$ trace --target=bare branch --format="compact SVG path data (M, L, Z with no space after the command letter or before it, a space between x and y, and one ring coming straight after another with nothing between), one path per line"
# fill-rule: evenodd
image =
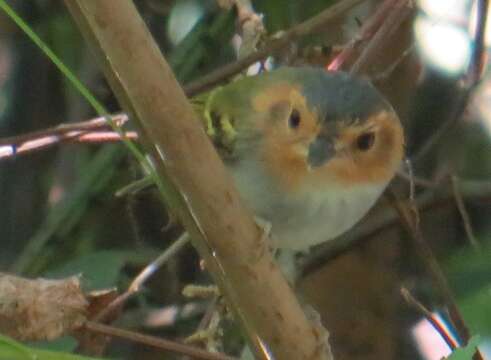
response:
M379 53L387 41L407 18L408 19L410 15L414 13L415 9L412 3L412 0L399 0L394 3L389 14L371 40L364 49L349 71L353 74L361 74L373 56Z
M203 350L196 347L160 338L114 327L91 321L87 321L82 328L92 332L94 332L108 336L120 338L154 347L163 350L189 356L195 359L206 360L234 360L235 358L229 356L221 353L214 353Z
M410 293L408 289L401 287L400 292L406 303L421 314L434 328L440 335L444 340L450 348L452 350L457 349L458 345L453 339L445 328L435 316L419 301Z
M452 176L451 179L453 193L457 207L460 213L469 242L475 249L479 249L480 245L476 237L475 237L473 229L471 224L470 217L466 209L461 192L459 188L459 181L456 176Z

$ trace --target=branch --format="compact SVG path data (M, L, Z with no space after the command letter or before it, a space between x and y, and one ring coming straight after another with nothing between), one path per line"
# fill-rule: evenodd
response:
M101 62L107 79L123 108L138 125L143 145L151 156L159 179L159 191L186 228L212 276L221 289L246 335L253 351L258 359L276 358L284 360L313 359L326 359L331 358L322 349L314 327L308 322L300 306L269 252L265 243L261 243L262 234L256 225L250 212L243 207L232 180L198 122L192 109L168 65L150 35L132 2L128 0L65 0L79 27ZM352 0L345 3L355 3L359 1Z
M352 39L334 59L328 64L327 69L330 71L337 71L341 69L345 63L353 57L359 44L363 41L369 40L378 30L385 20L397 0L385 0L377 9L371 17L363 25L360 30L358 35Z
M350 70L350 73L355 74L360 74L370 61L375 54L379 54L386 42L409 16L414 13L415 9L411 0L398 0L393 6L390 13L371 40L364 49Z
M406 303L414 309L426 319L434 328L440 335L447 344L452 351L456 349L458 345L453 339L452 337L438 319L419 301L410 293L408 289L401 287L400 292Z
M143 344L167 351L189 356L195 359L206 360L234 360L234 358L221 353L214 353L192 346L156 337L114 327L91 321L88 321L84 324L83 329L103 335L119 338Z

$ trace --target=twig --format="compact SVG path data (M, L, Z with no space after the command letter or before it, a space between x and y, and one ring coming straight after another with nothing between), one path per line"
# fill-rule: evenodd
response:
M387 41L407 18L414 12L414 7L412 4L412 0L398 0L393 6L392 10L371 40L367 45L351 68L349 73L356 74L360 74L370 61L375 54L379 54L381 49Z
M0 146L9 145L18 145L31 140L36 140L40 138L65 134L71 132L80 132L110 129L110 126L104 117L99 117L80 122L61 124L53 127L16 136L3 138L0 139ZM115 124L121 127L129 120L126 114L115 114L110 116Z
M375 83L380 82L388 78L406 58L415 49L415 45L413 42L394 62L385 69L382 71L377 73L372 76L372 81Z
M488 0L476 0L476 16L477 22L474 37L474 46L471 55L471 60L467 74L466 81L467 82L466 87L470 89L474 88L480 81L485 63L486 53L485 48L486 50L485 38L486 26L488 19Z
M332 71L340 70L347 61L352 58L360 42L370 39L377 31L386 19L397 0L385 0L377 9L371 17L363 25L360 30L358 35L351 40L343 49L327 66L327 70Z
M111 128L105 118L100 117L91 120L75 123L62 124L51 128L11 137L4 138L0 139L0 160L2 160L34 152L67 142L92 143L103 143L121 141L121 135L111 131L103 131ZM117 126L121 127L128 121L128 117L124 114L111 115L114 122ZM136 139L136 132L125 132L126 138Z
M401 287L400 292L405 301L409 305L424 317L434 328L440 335L447 344L452 351L459 347L458 345L452 337L438 319L419 301L404 287Z
M196 347L156 337L122 329L92 321L88 321L84 324L83 328L89 331L98 333L103 335L115 337L147 345L163 350L185 355L190 356L196 359L205 360L236 360L234 358L222 353L213 353L200 349Z
M471 224L470 217L466 209L459 187L459 181L456 176L452 176L451 179L453 193L457 207L461 216L464 226L465 231L470 244L476 249L480 249L480 244L474 234L473 228Z
M399 169L396 173L397 176L403 180L408 182L410 185L419 186L419 187L431 189L437 186L437 182L433 181L407 173Z
M467 344L470 339L470 332L459 310L452 291L443 272L440 267L436 258L431 248L424 237L420 227L417 208L413 202L408 206L401 202L393 190L389 188L387 194L391 200L393 206L397 212L402 223L413 241L415 248L429 275L435 288L439 291L449 312L450 318L464 344ZM478 350L474 359L483 359Z
M184 89L188 96L192 96L222 82L256 62L266 58L291 44L293 42L302 37L319 31L329 22L347 10L364 0L342 0L331 6L319 14L304 22L295 26L283 33L280 37L274 38L265 43L262 49L233 63L224 66L185 86Z
M126 131L121 134L113 131L98 131L82 134L76 137L70 141L74 142L88 144L96 144L116 142L121 142L123 137L130 140L138 140L138 136L137 132L133 131Z
M412 158L414 162L418 161L429 152L440 139L450 129L460 120L467 107L469 101L474 90L480 82L481 77L486 55L485 51L485 29L487 21L488 9L488 0L477 0L477 17L476 32L474 38L474 45L469 66L466 74L463 78L462 85L463 89L460 97L457 101L454 110L449 117L422 145Z
M144 283L161 267L170 259L178 253L185 245L189 243L189 235L185 232L171 245L152 262L145 267L133 280L127 290L115 299L98 314L94 317L93 321L101 322L105 321L113 312L121 308L128 299L139 291Z
M404 162L408 171L409 185L409 200L412 202L414 202L415 198L415 183L414 179L413 168L410 160L406 158Z

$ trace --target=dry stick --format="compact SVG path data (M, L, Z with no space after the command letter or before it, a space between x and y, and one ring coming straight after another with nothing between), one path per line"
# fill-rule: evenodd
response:
M151 155L158 177L158 184L161 194L189 233L194 245L206 263L207 268L225 296L246 335L255 356L259 359L275 358L285 360L316 359L333 359L326 351L327 344L321 342L318 332L307 320L302 309L269 252L257 248L268 245L262 242L263 237L250 212L241 204L239 194L235 188L232 179L200 125L192 108L169 67L152 38L132 1L66 0L67 5L81 30L101 62L108 81L122 106L139 128L139 134L146 151Z
M372 82L376 83L384 80L388 78L394 71L406 58L410 53L414 51L415 47L415 43L412 43L396 60L384 70L372 76Z
M371 39L373 35L377 32L380 27L384 22L391 11L393 6L399 0L385 0L377 9L373 15L371 16L369 20L365 21L359 32L359 34L351 40L335 58L328 64L327 69L330 71L336 71L341 69L346 62L352 58L355 53L357 47L362 41Z
M470 244L476 249L480 249L480 244L474 234L473 227L472 228L470 217L466 209L461 192L459 188L459 181L456 176L452 176L451 179L453 193L457 207L460 213L464 226L465 231Z
M447 307L449 312L450 318L456 329L465 346L470 339L470 332L458 308L455 298L445 275L441 269L435 256L431 248L424 237L420 227L417 208L413 202L408 206L402 203L393 190L390 188L386 193L392 202L393 207L395 208L403 225L413 241L414 245L419 256L426 268L434 286L437 288ZM482 356L477 350L473 359L482 360Z
M485 61L486 52L485 51L485 34L488 12L488 0L477 0L477 17L476 32L474 38L474 45L468 70L466 75L463 80L463 93L458 100L453 112L449 117L423 144L412 158L415 163L427 154L440 139L443 136L460 120L465 110L473 92L479 84Z
M404 287L401 287L400 292L405 301L409 305L424 317L425 317L444 340L452 351L456 349L459 346L437 318L419 301Z
M280 37L272 39L264 44L262 49L233 63L226 65L191 83L185 87L186 95L191 96L222 82L256 62L262 60L271 55L288 46L293 42L306 35L312 34L319 31L329 22L347 10L364 0L342 0L333 5L314 17L300 24L295 26L283 33Z
M192 346L173 341L168 340L127 330L122 329L107 325L91 321L87 321L82 328L92 332L94 332L108 336L115 337L138 343L144 344L150 346L163 350L189 356L195 359L206 360L235 360L237 359L222 353L214 353Z
M414 13L414 7L412 4L412 0L398 0L393 6L390 13L371 40L364 49L359 57L350 70L350 73L354 74L358 74L362 73L370 62L373 56L380 53L381 48L384 46L386 42L409 16Z
M111 128L104 118L100 117L86 121L75 123L63 124L50 128L16 136L0 139L0 160L14 157L46 149L59 144L71 142L88 143L115 142L121 140L119 135L113 132L103 131ZM113 120L118 126L122 126L128 121L128 117L123 114L112 115ZM136 133L132 132L127 132L126 134L129 138L136 139Z
M9 145L18 145L25 142L38 139L42 137L61 135L71 132L78 132L111 129L111 128L104 117L98 117L89 120L75 123L71 123L61 124L53 127L16 136L3 138L0 139L0 146ZM112 121L119 126L123 126L128 121L128 117L124 114L115 114L111 115Z

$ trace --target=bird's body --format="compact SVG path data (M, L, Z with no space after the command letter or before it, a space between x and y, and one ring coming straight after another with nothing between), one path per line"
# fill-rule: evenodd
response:
M284 68L267 73L242 79L218 89L196 100L206 128L230 171L245 202L258 217L272 224L274 247L301 250L335 237L351 228L373 205L395 173L403 155L403 133L397 116L389 104L367 81L354 78L344 73L327 73L323 69L307 68Z

